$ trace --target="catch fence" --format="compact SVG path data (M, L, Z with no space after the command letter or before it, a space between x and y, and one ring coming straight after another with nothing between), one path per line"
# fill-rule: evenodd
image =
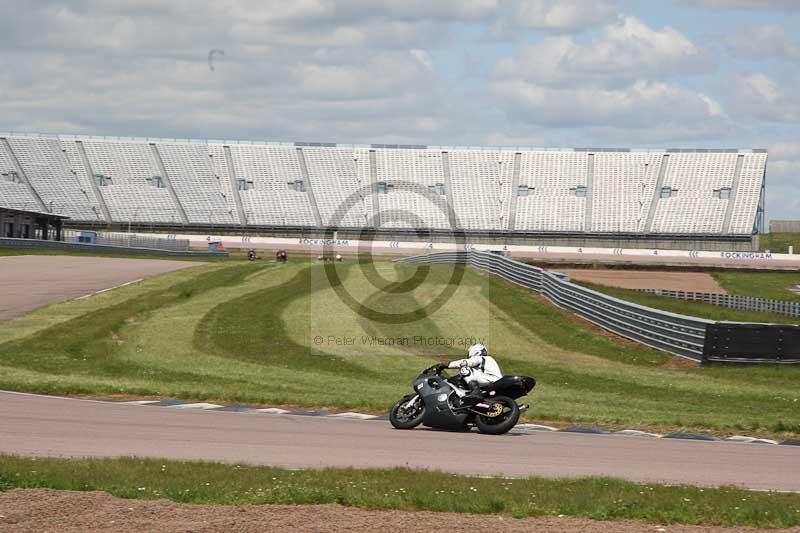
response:
M185 239L176 239L142 236L135 233L109 232L80 231L72 230L64 230L62 236L63 242L76 243L93 244L103 246L109 246L131 248L142 248L154 250L164 250L174 252L185 252L189 251L190 241Z
M641 289L639 291L661 296L689 301L699 302L744 311L764 312L778 314L795 318L800 317L800 302L796 302L755 297L714 293L683 291L659 289Z

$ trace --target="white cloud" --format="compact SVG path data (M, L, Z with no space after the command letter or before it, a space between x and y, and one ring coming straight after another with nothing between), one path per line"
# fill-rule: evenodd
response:
M566 36L546 38L536 44L521 48L517 57L504 60L498 63L495 75L501 78L519 78L532 82L549 85L567 85L582 84L617 85L629 83L637 79L669 76L680 73L693 73L706 71L712 66L709 54L676 30L667 27L659 31L653 30L634 17L625 17L605 27L599 36L586 44L578 44L572 37Z
M610 126L632 128L661 128L681 125L700 124L706 122L726 123L728 119L718 103L703 94L660 82L639 81L623 89L586 88L552 88L527 83L521 80L495 82L493 92L511 120L515 120L558 127Z
M516 56L498 61L489 87L495 99L512 122L559 128L580 128L594 133L596 138L627 137L626 145L647 138L644 142L673 138L690 138L723 133L731 128L731 122L720 104L703 93L685 88L667 80L680 74L703 72L712 67L709 55L685 36L670 27L655 31L634 17L623 17L604 28L596 37L583 45L568 35L546 38L536 44L523 47Z
M781 122L795 122L800 120L800 95L795 90L797 83L788 83L784 86L762 73L739 75L732 80L732 100L737 110L751 116L765 120Z
M770 158L779 160L788 159L794 159L800 161L800 142L775 141L769 144L769 150ZM800 169L798 169L798 176L800 176Z
M769 152L766 181L766 201L768 219L796 220L800 219L800 142L788 140L784 137L778 137L767 140L766 145Z
M729 138L733 126L716 100L689 86L685 76L713 68L713 58L703 46L672 27L652 28L635 18L620 16L614 0L600 0L590 6L582 0L319 0L173 1L73 0L67 3L32 0L23 9L8 0L0 0L0 129L131 135L264 138L350 142L469 143L561 145L639 145L668 139L704 141ZM489 69L511 41L534 43ZM776 88L778 107L790 101L786 82ZM207 56L210 49L224 49L225 55L216 57L214 72L207 67ZM456 63L463 53L472 70L462 75ZM597 32L571 36L591 27Z
M462 20L472 20L497 6L493 0L412 2L402 17L398 0L379 4L363 1L302 0L297 2L206 2L178 0L131 7L120 2L78 1L65 6L44 2L34 3L26 10L12 9L16 17L3 17L11 6L0 0L0 45L6 49L0 57L0 129L132 135L221 137L294 138L353 141L400 141L446 135L442 131L452 131L455 100L447 97L447 89L426 46L446 38L447 14ZM217 57L214 72L207 67L207 54L212 48L225 50L225 55Z
M712 9L743 9L766 10L764 9L791 10L800 9L800 4L795 0L678 0L677 4L690 5Z
M419 63L421 65L430 72L434 72L436 69L433 60L428 52L424 50L418 49L411 49L409 52Z
M727 35L723 40L727 49L734 55L747 58L764 59L774 57L792 60L800 60L800 46L792 42L787 35L783 26L775 24L761 26L741 28L734 33Z
M502 0L500 13L493 27L497 34L507 34L522 30L531 29L561 32L577 31L610 22L617 16L619 12L614 2L607 0L593 0L590 4L581 0Z
M462 127L465 117L481 115L488 104L485 92L467 99L462 88L454 92L441 75L434 48L449 44L455 24L468 24L488 34L507 17L515 18L514 26L558 31L581 28L612 17L612 0L602 0L592 9L578 8L576 1L526 0L300 0L289 2L274 0L174 0L170 1L76 0L67 3L33 0L22 9L15 3L0 0L0 103L1 129L65 129L76 132L145 135L166 135L337 139L345 141L429 139L451 142L471 136L474 143L482 133ZM210 49L224 50L211 72L206 62ZM480 80L471 80L473 96Z

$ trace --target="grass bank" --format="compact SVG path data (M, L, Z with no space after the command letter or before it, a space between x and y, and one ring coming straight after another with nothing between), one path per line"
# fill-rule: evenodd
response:
M409 469L358 470L354 469L289 470L279 468L194 462L180 462L155 459L36 459L0 455L0 491L15 488L46 488L83 491L105 491L115 496L133 499L167 499L178 502L212 504L317 504L334 503L367 509L395 509L399 510L505 514L517 517L552 515L578 516L601 520L635 519L660 524L691 524L767 528L784 528L800 525L800 495L750 492L733 488L704 488L633 483L609 478L591 478L564 480L535 478L519 479L480 478Z
M713 276L728 293L738 295L790 301L800 301L800 296L788 290L789 288L800 285L800 273L756 272L714 272Z
M721 321L755 322L796 324L800 320L790 317L772 313L749 311L742 311L700 302L688 301L650 294L635 290L612 287L581 281L576 281L581 285L605 294L646 306L674 313Z
M288 264L263 266L242 262L213 264L173 273L76 302L53 305L0 325L0 389L57 394L166 398L261 405L288 405L383 412L408 390L411 378L434 361L462 356L467 344L479 339L488 345L506 373L533 375L539 383L525 403L531 403L526 419L556 424L591 424L615 429L625 427L663 432L682 430L727 435L741 433L780 438L800 434L798 368L700 368L598 330L533 293L471 268L459 273L451 266L433 266L426 270L385 262L331 265L339 281L332 284L325 266L293 261ZM451 291L440 305L431 305L440 293ZM390 313L407 313L408 320L396 321ZM463 277L457 285L450 282L454 273Z

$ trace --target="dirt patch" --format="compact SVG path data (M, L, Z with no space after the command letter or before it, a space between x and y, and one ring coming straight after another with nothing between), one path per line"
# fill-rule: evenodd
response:
M44 305L76 298L143 278L176 270L200 265L205 263L185 261L71 256L9 256L0 258L0 294L4 295L0 301L0 320L7 320L23 314Z
M602 285L630 289L661 289L726 294L725 290L719 285L715 278L707 273L689 272L655 271L644 271L609 269L559 269L559 271L568 273L572 279Z
M128 500L115 497L103 492L80 492L43 489L16 489L0 494L0 529L8 532L49 531L72 532L97 531L132 532L147 531L192 531L196 532L229 531L311 531L318 532L351 531L375 531L390 524L393 531L425 532L434 531L506 531L515 532L540 531L631 532L654 531L689 532L734 531L728 528L671 525L663 526L635 521L600 521L571 517L544 517L517 519L508 516L396 511L372 511L335 505L258 505L236 506L181 504L166 500Z

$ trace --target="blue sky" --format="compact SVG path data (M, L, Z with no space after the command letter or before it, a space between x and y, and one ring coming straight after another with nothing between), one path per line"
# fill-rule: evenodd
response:
M679 147L764 147L769 149L767 213L770 219L800 219L800 0L435 0L260 0L174 0L170 2L99 0L64 2L0 0L0 130L132 136L334 141L344 143L393 142L445 145ZM212 49L224 50L210 70L207 53Z

